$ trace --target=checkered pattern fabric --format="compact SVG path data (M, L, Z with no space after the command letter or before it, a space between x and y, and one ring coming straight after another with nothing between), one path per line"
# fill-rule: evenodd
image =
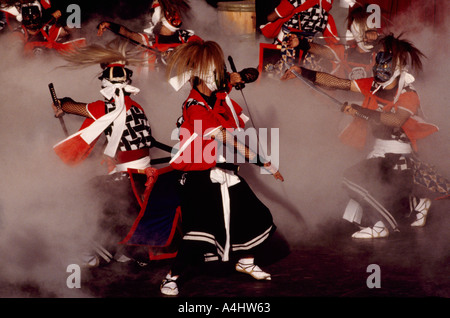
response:
M301 12L293 15L293 16L289 21L285 23L285 26L289 28L293 28L301 30L307 32L315 33L324 31L327 25L328 21L328 13L317 5L316 5L306 10Z
M121 140L118 149L120 151L127 151L140 149L145 148L149 148L151 145L152 136L151 138L151 129L147 118L143 111L137 107L132 106L126 113L126 127L123 132ZM114 103L106 103L106 113L113 111L116 107ZM111 135L112 131L112 124L105 132L108 139Z
M397 170L401 171L409 169L412 169L411 164L408 164L408 162L405 156L401 155L393 168L393 170Z
M426 188L435 193L437 193L445 197L446 196L450 195L450 181L438 173L436 168L434 166L422 162L418 159L414 157L410 157L409 160L412 167L414 171L414 182Z
M291 19L284 24L282 28L284 35L282 41L281 53L283 62L290 65L300 59L300 57L296 55L295 49L288 48L287 43L290 33L290 29L295 29L315 34L315 33L324 31L327 25L328 21L328 13L324 10L318 5L315 5L307 10L294 14ZM305 1L290 1L293 6L297 7Z

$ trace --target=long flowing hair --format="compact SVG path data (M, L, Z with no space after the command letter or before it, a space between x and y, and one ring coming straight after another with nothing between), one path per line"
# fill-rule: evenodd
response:
M176 48L171 55L168 61L166 72L168 78L175 76L181 80L186 74L190 74L191 80L196 78L203 80L211 76L211 72L214 72L215 77L219 89L225 82L225 64L223 52L219 44L213 41L192 41L181 45Z
M387 35L380 39L380 43L385 51L392 52L393 56L393 60L395 64L394 67L399 67L402 69L409 65L417 71L422 71L422 63L421 59L426 56L409 41L399 38L403 35L401 34L397 37L392 34Z
M78 47L75 49L62 54L62 56L68 63L65 67L73 68L86 67L97 64L99 64L103 70L108 64L116 63L126 65L143 65L146 61L142 56L142 50L136 47L130 49L128 46L128 42L120 39L116 39L104 45L97 44L93 44L86 46Z

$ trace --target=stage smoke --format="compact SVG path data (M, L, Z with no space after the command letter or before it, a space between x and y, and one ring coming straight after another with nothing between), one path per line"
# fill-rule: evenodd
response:
M88 184L92 177L106 173L106 167L100 165L100 156L94 156L78 167L65 166L53 153L53 145L65 138L59 122L53 115L48 85L52 81L59 98L67 96L81 102L92 102L100 99L99 65L76 70L59 67L66 63L57 55L23 58L20 50L2 34L0 50L1 113L0 120L2 154L0 169L2 180L0 187L0 252L2 259L0 270L1 297L90 297L84 290L71 289L66 286L67 265L80 263L79 257L86 249L97 228L96 223L101 212L102 200L94 196ZM251 118L255 129L279 129L279 140L268 139L269 144L278 142L279 156L279 168L285 179L283 184L270 175L262 174L257 166L248 164L243 165L241 172L257 195L271 210L279 232L293 249L327 225L339 227L348 198L341 184L344 169L365 158L365 154L342 145L338 139L339 133L350 120L337 106L296 79L287 82L261 77L257 82L247 85L243 91L247 105L239 91L233 90L230 96L240 104ZM448 52L448 23L437 31L427 26L404 35L428 56L424 63L424 72L416 75L415 87L419 94L427 120L439 126L440 131L419 144L420 154L423 160L436 165L444 175L449 175L450 109L447 104ZM164 72L141 74L134 69L133 85L142 90L134 99L143 107L149 119L153 135L157 140L170 145L178 143L171 136L190 88L186 86L177 92L167 83ZM217 10L202 1L191 1L192 15L183 22L183 28L190 29L205 40L213 40L219 43L227 56L232 55L238 71L247 67L259 67L259 43L269 41L261 37L250 40L224 34L217 23ZM104 43L115 37L110 33L101 38L96 37L96 26L104 17L93 15L91 20L83 22L82 29L77 31L91 43L98 42ZM147 25L148 17L142 14L138 20L117 20L135 31L141 32ZM64 119L70 133L78 131L83 118L65 114ZM168 155L157 150L150 150L154 158ZM337 16L343 15L337 6L335 10ZM344 103L346 95L338 95Z

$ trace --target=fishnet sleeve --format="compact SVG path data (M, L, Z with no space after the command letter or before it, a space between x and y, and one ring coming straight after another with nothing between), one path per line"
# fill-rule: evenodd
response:
M247 146L239 141L230 133L224 128L223 128L215 135L215 139L221 142L226 146L230 148L235 150L235 152L243 156L247 162L251 162L261 166L265 163L260 161L258 154L252 150Z
M66 113L78 115L89 118L91 118L91 116L89 113L87 109L87 103L76 102L70 98L66 97L63 98L59 100L61 104L61 109Z
M317 72L314 84L321 86L328 89L333 89L346 90L350 91L351 87L351 80L339 78L333 75L327 73L321 72Z
M234 150L245 158L247 162L255 163L258 166L262 167L271 174L278 180L284 181L283 177L276 167L272 165L271 161L263 162L261 160L257 153L253 151L244 144L240 142L223 127L219 132L215 134L214 138L218 139L218 141L222 142L225 146L229 147Z
M310 43L310 47L309 51L310 53L324 58L328 60L336 60L336 56L332 49L326 46L315 43Z
M381 124L387 126L400 128L411 115L411 113L405 110L398 108L396 112L392 112L386 113L368 109L355 104L351 104L352 108L356 110L355 115L366 120L371 120L378 124Z
M407 111L402 109L396 109L398 110L394 113L382 113L380 117L380 122L385 125L388 126L397 127L401 127L411 115L412 114Z

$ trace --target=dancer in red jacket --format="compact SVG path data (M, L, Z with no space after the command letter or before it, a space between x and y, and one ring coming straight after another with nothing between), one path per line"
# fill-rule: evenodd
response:
M352 80L357 79L371 77L377 51L376 46L380 30L374 26L368 23L371 13L367 12L366 6L356 6L350 10L347 19L347 44L335 43L331 43L324 45L309 41L307 37L300 35L296 36L294 32L288 42L288 47L295 49L297 56L301 55L299 64L307 68L330 73L338 77L345 78Z
M270 172L276 179L283 180L282 176L270 162L266 162L246 146L236 141L230 131L244 128L246 119L241 108L227 94L230 87L226 79L225 66L222 49L217 43L211 41L187 43L177 48L169 61L168 72L176 71L177 77L182 83L190 81L192 89L184 104L180 130L180 151L172 158L171 166L184 172L180 185L184 236L171 271L162 282L161 290L164 295L178 295L178 277L185 277L186 271L193 265L209 260L234 261L236 270L250 275L259 280L268 280L271 276L255 264L255 250L268 239L275 229L270 211L255 195L243 178L238 175L238 167L227 158L223 151L227 148L241 155L248 161L262 166Z
M376 62L373 68L374 77L356 80L341 79L329 74L297 67L287 71L286 77L292 77L294 69L311 82L324 88L348 90L361 93L365 98L362 106L346 103L343 108L344 112L356 118L341 134L340 139L347 144L363 150L366 143L368 130L370 130L374 138L374 145L366 160L345 171L343 183L348 190L352 199L346 210L345 218L361 225L362 229L353 234L353 238L380 238L389 236L389 229L399 231L398 221L399 216L396 207L400 200L410 197L416 202L412 206L415 218L410 226L421 226L425 225L432 198L448 197L450 189L450 182L441 176L432 168L420 161L417 156L417 140L424 138L438 130L436 126L426 123L420 116L421 111L419 98L412 84L414 77L407 72L407 64L420 70L422 53L408 41L397 38L391 34L382 38L380 42L381 49L377 53ZM361 219L361 211L365 212Z
M299 33L306 38L311 38L317 33L322 33L327 44L337 43L339 40L335 23L333 17L330 13L334 0L282 0L278 6L267 17L268 23L260 27L262 34L268 38L274 38L274 44L280 44L282 61L287 64L298 63L301 59L303 54L290 45L290 40L295 34ZM276 68L281 67L278 64Z
M37 1L30 3L25 3L21 5L22 24L20 29L12 33L12 36L17 36L23 44L25 55L29 56L36 55L40 55L47 51L55 51L61 53L71 51L78 47L85 46L86 42L84 38L75 39L71 40L71 34L67 27L62 26L55 22L54 16L50 21L43 21L42 7ZM59 14L54 12L55 16L59 16Z
M138 197L135 193L136 188L141 189L145 188L146 178L132 183L130 170L142 170L151 175L153 171L150 165L150 155L149 151L154 141L148 119L142 107L131 96L139 93L139 89L131 85L133 71L128 67L141 59L133 59L127 52L125 44L121 44L117 48L94 45L87 46L71 54L64 56L74 65L83 66L95 64L101 64L102 72L99 78L101 82L101 93L105 99L88 103L75 101L70 98L66 97L59 100L59 105L53 105L56 116L60 116L64 113L86 117L79 131L66 138L54 146L55 153L66 163L70 165L76 165L84 161L91 153L100 137L104 136L106 140L103 151L103 161L107 163L106 174L96 177L90 184L104 202L105 206L100 218L99 226L100 230L95 240L117 260L125 258L122 254L134 257L123 250L132 248L117 245L125 237L133 224L141 209ZM95 263L98 256L93 253L91 259L86 261Z

